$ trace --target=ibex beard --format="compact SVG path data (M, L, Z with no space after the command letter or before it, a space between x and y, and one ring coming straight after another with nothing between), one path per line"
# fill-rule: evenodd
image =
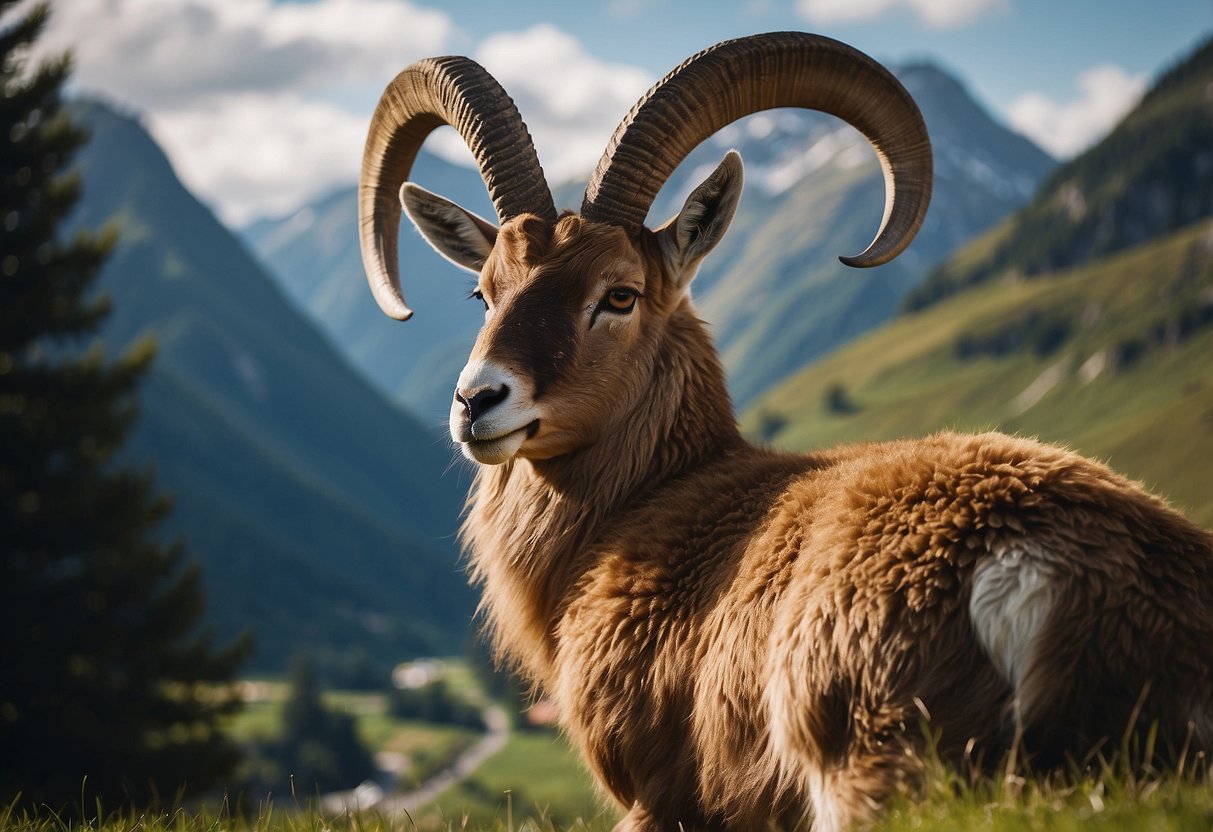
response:
M363 251L371 286L385 313L408 318L396 271L395 237L402 209L439 252L476 275L486 319L453 394L449 431L467 457L480 463L462 532L496 650L557 703L563 726L603 788L626 811L620 829L766 828L772 821L833 831L866 822L898 791L921 788L928 732L946 760L990 767L1015 747L1039 767L1055 766L1135 727L1154 727L1166 753L1210 748L1213 738L1209 701L1213 656L1213 536L1104 466L1059 448L998 434L938 436L792 456L749 445L738 432L717 353L689 298L695 272L730 224L742 189L742 163L731 152L662 228L643 227L653 196L683 157L716 129L753 111L780 106L811 107L843 117L869 137L886 172L886 212L875 241L848 265L879 265L905 249L923 221L932 188L930 146L918 108L894 78L869 58L833 40L797 33L777 33L722 43L693 57L654 88L620 125L590 183L580 214L557 215L524 124L497 82L466 58L440 58L414 64L389 85L371 123L360 189ZM501 222L497 225L406 181L420 142L438 124L451 123L474 150Z

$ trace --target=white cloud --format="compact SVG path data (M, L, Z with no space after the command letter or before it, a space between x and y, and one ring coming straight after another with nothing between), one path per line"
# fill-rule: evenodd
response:
M300 198L356 176L367 119L375 96L398 70L422 56L444 53L456 30L446 14L398 0L317 0L307 3L274 4L269 0L74 0L56 5L40 51L49 52L71 48L75 58L74 84L83 91L99 92L141 110L185 182L229 221L240 222L257 214L294 206Z
M1077 79L1078 97L1065 102L1059 102L1040 93L1028 93L1015 98L1009 109L1010 125L1062 160L1076 155L1104 135L1136 104L1146 87L1146 77L1130 75L1115 65L1102 65L1083 71Z
M226 221L239 224L260 215L287 211L333 187L356 180L367 123L376 98L394 74L417 58L456 51L453 44L467 41L444 12L419 7L406 0L317 0L281 3L264 0L73 0L56 6L42 51L72 49L76 60L75 85L85 92L98 92L139 110L188 187L215 208ZM599 61L575 38L551 25L538 25L523 31L491 35L471 52L513 96L530 129L546 172L553 183L588 174L606 145L614 127L654 79L643 69ZM471 164L471 156L453 131L443 130L433 135L426 146L457 162Z
M358 174L368 117L321 100L311 99L292 92L270 94L250 92L222 96L186 109L160 112L149 118L151 131L162 146L179 150L172 155L176 171L191 190L218 208L224 219L237 224L261 215L286 213L329 190L354 182Z
M950 29L965 26L990 13L1007 9L1011 0L798 0L796 7L801 16L813 24L852 23L871 20L896 11L907 11L918 17L927 27L938 29Z
M320 0L310 3L271 4L270 0L75 0L56 6L45 42L49 48L72 48L76 59L78 82L86 87L118 90L137 106L175 108L188 105L191 97L249 90L320 89L387 77L409 61L441 49L454 30L445 14L394 0Z
M797 0L797 10L809 23L824 24L854 22L872 19L888 12L895 4L896 0Z

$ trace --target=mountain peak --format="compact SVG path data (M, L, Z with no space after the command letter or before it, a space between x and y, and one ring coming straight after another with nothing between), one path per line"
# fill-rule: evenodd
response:
M971 97L966 87L957 75L932 59L926 57L913 59L893 67L892 71L912 95L917 98L918 94L938 90L967 98Z

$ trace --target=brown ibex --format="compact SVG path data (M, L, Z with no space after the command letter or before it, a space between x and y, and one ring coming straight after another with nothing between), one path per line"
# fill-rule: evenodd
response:
M659 188L691 149L724 125L758 110L788 106L822 109L854 125L872 142L886 174L886 215L874 242L850 265L877 266L904 250L922 222L933 182L930 144L918 107L888 71L843 43L800 33L774 33L722 43L689 59L655 86L620 124L590 182L580 214L558 215L526 129L509 97L482 68L462 57L414 63L389 85L372 119L360 184L361 243L372 290L387 315L409 318L397 277L396 242L402 207L439 253L476 274L486 320L455 389L449 429L466 456L480 463L462 532L474 577L483 587L483 610L498 650L557 703L565 729L604 789L627 809L623 829L764 828L770 819L834 831L870 817L894 791L921 783L925 711L945 758L995 759L1017 743L1042 764L1081 754L1103 736L1119 737L1134 716L1174 748L1213 743L1213 536L1100 464L1055 447L997 434L939 436L792 456L753 446L739 435L716 352L688 294L697 267L726 231L742 190L741 158L730 152L669 223L650 231L643 222ZM474 152L498 214L500 227L406 181L420 144L441 123L454 126Z

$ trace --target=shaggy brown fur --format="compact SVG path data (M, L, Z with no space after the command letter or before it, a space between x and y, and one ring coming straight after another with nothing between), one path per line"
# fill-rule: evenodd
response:
M480 278L492 308L472 358L492 359L531 379L540 416L535 434L508 463L480 468L462 532L497 647L557 703L564 727L605 790L629 810L621 829L764 829L772 818L791 826L812 814L816 829L839 829L870 817L896 789L919 786L925 712L947 758L997 760L1021 733L1028 752L1049 765L1108 736L1116 743L1139 705L1141 725L1157 720L1167 747L1213 744L1213 537L1102 465L1055 447L997 434L953 435L789 456L750 446L738 434L717 356L657 230L632 235L569 215L550 226L527 217L503 227ZM621 281L644 293L632 314L585 326L580 314ZM996 661L979 628L1008 643ZM981 599L972 596L984 569Z

